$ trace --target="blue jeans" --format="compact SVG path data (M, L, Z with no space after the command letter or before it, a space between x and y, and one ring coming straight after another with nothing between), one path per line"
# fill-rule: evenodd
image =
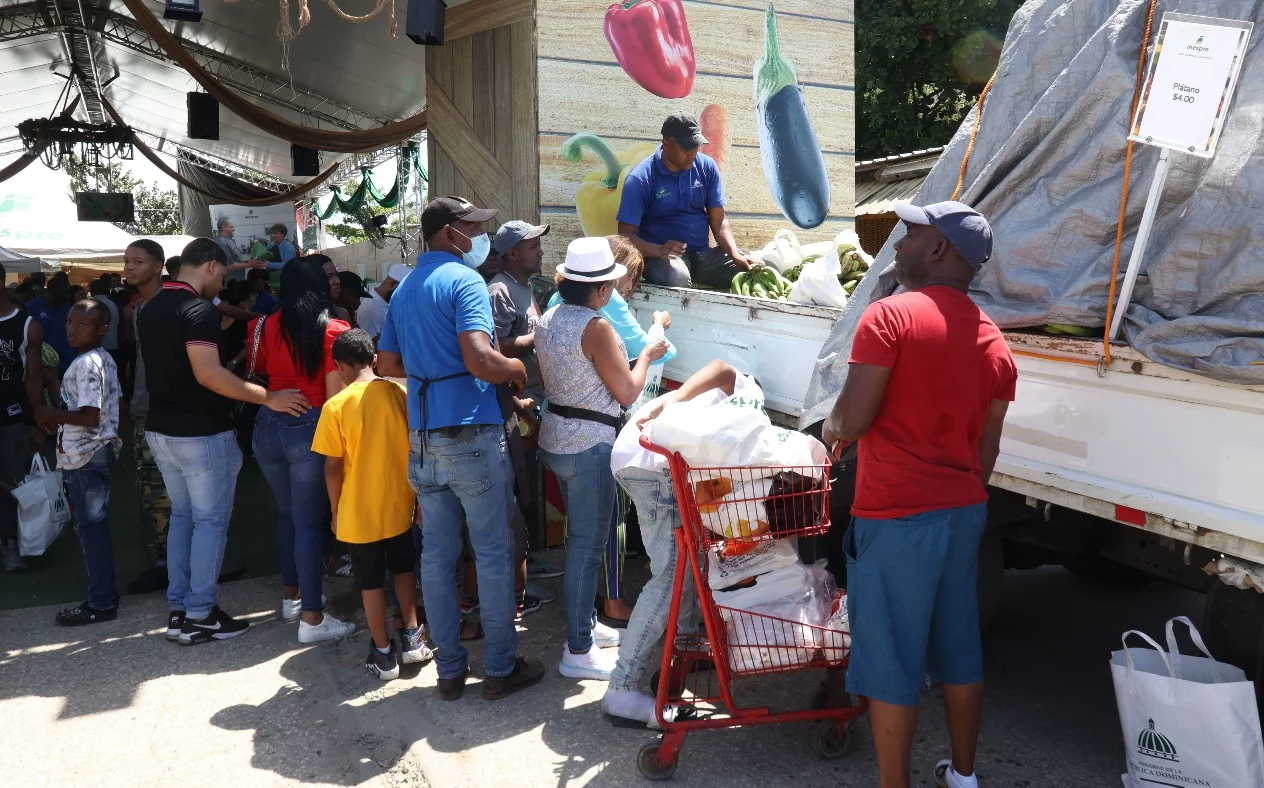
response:
M600 444L576 454L556 454L540 450L541 461L557 478L567 510L566 559L563 586L567 618L567 642L572 653L584 653L592 648L592 626L595 620L595 600L598 574L609 537L616 495L615 481L610 469L611 444Z
M172 507L168 531L167 556L169 581L168 604L172 611L185 611L188 617L199 620L207 617L217 604L218 582L232 509L238 473L242 464L242 455L233 431L202 437L172 437L149 431L145 434L151 451L162 475Z
M477 560L482 625L485 633L484 666L486 677L507 677L516 667L518 637L515 625L516 605L512 567L514 544L509 515L513 500L514 477L503 425L470 425L451 438L432 433L426 436L423 462L421 433L410 431L409 481L415 490L422 513L423 548L421 560L425 609L431 636L438 649L437 662L439 678L454 678L463 674L468 664L468 652L460 643L460 608L454 577L463 546L462 527L464 517Z
M977 557L987 518L987 503L963 507L935 510L899 518L881 519L854 518L843 542L847 566L849 623L853 642L846 680L848 691L898 706L916 706L926 672L947 685L968 685L983 680L983 668L977 599Z
M108 518L108 507L112 467L117 457L116 448L108 445L97 450L83 467L62 472L74 518L74 526L81 545L88 576L87 604L97 610L108 610L115 607L115 574Z
M635 506L643 542L651 567L651 577L639 594L627 627L620 640L619 659L610 681L610 689L625 691L640 690L643 676L655 646L665 633L669 614L678 555L674 529L681 527L679 511L670 475L666 472L654 472L636 468L625 468L614 476ZM695 633L701 616L692 576L686 575L678 616L678 632Z
M255 419L252 444L254 455L273 493L277 508L276 542L283 586L301 588L303 612L316 612L322 610L323 536L327 516L330 510L324 475L324 456L311 451L311 447L321 409L315 407L298 417L261 407Z

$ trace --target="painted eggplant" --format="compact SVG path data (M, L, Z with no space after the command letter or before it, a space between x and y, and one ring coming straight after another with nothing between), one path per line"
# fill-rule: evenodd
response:
M787 219L800 228L810 229L821 225L829 214L830 188L824 159L792 64L779 53L774 7L770 2L766 12L765 53L754 66L754 96L762 162L766 181L772 196Z

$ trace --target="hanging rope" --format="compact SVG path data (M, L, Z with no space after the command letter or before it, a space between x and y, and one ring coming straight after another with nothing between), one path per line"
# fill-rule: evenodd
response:
M993 85L996 78L995 70L980 94L976 107L976 118L959 172L959 179L950 200L957 200L963 188L968 164L973 151L977 135L983 119L984 102L988 93Z
M1127 143L1120 206L1118 214L1116 235L1105 320L1106 330L1103 336L1103 356L1107 365L1111 363L1112 358L1109 335L1114 312L1124 228L1134 142L1130 139ZM1150 0L1145 30L1139 54L1129 124L1135 117L1141 94L1146 54L1148 49L1157 0Z

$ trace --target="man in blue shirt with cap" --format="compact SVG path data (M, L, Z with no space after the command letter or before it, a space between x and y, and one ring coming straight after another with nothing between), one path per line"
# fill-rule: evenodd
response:
M721 177L715 161L698 149L707 142L695 117L682 111L668 117L662 127L661 148L627 172L617 217L619 233L630 238L645 258L644 279L649 283L677 287L691 287L693 282L728 291L735 275L757 263L738 248L724 209L725 201ZM709 233L714 235L719 248L709 248Z
M977 591L977 556L987 520L987 483L997 459L1004 415L1015 395L1016 367L1002 333L968 296L970 283L992 252L991 227L982 215L960 202L944 202L926 206L896 205L896 212L908 232L896 243L895 274L906 291L868 305L855 330L845 386L823 428L823 438L832 447L858 441L858 463L852 523L842 542L847 559L848 612L853 643L846 681L848 691L869 698L882 788L907 788L921 685L926 672L941 682L953 756L936 765L936 782L946 788L976 788L975 759L982 709L982 657Z
M482 224L495 216L495 209L480 209L460 197L439 197L428 204L421 215L422 235L430 251L419 256L415 268L393 293L378 344L378 372L386 377L408 378L407 404L411 446L409 476L422 511L423 548L421 561L424 603L432 637L438 648L439 698L450 701L461 698L469 670L467 650L460 644L460 607L453 578L462 547L462 525L466 523L477 562L482 623L485 635L483 697L493 701L538 682L545 672L541 661L517 657L518 638L514 622L517 608L511 563L513 536L510 525L514 478L496 386L507 382L520 392L528 379L523 362L502 355L492 344L495 329L487 286L476 269L486 259L491 243Z

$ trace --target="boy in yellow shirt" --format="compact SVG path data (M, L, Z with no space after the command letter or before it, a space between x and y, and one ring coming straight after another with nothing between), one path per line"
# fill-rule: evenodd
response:
M364 330L352 329L336 337L331 354L346 389L324 403L311 450L326 456L325 477L333 515L333 528L338 540L348 544L356 582L360 591L372 640L365 668L383 682L399 676L399 663L422 663L434 658L417 619L414 569L416 558L412 532L415 497L407 478L409 447L405 388L373 374L376 358L372 340ZM386 585L386 572L394 574L394 587L403 619L398 648L388 634Z

